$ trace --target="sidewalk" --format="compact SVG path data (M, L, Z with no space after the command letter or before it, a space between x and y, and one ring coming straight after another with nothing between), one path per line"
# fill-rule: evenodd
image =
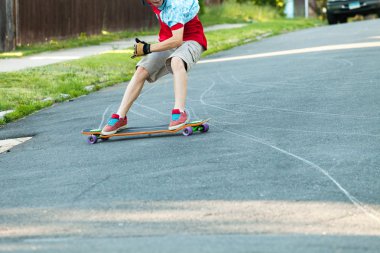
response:
M66 61L78 59L90 56L97 55L109 51L116 50L120 50L128 48L133 47L134 43L134 38L119 41L104 43L100 45L96 46L91 46L47 52L30 56L19 58L6 59L0 60L0 72L8 72L21 70L29 68L44 66L51 64L58 63ZM226 29L232 29L241 27L247 24L224 24L222 25L218 25L207 27L203 30L208 31L212 31ZM157 35L152 36L145 36L139 38L144 41L151 42L157 41Z

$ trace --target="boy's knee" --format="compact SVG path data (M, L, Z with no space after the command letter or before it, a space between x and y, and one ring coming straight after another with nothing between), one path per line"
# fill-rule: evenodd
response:
M177 57L173 57L171 60L171 67L173 72L186 71L186 67L184 62L181 58Z
M140 66L138 66L136 70L135 75L139 80L141 80L145 81L149 76L149 72L144 68Z

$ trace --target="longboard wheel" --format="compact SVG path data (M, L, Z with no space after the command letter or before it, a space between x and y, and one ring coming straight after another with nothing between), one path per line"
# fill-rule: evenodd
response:
M93 144L97 143L98 139L96 135L92 135L88 137L87 141L89 144Z
M193 131L192 127L186 127L185 129L184 127L183 134L185 136L189 136L193 134Z
M209 128L209 126L206 122L205 124L202 124L201 127L200 131L204 133L207 132L208 132Z

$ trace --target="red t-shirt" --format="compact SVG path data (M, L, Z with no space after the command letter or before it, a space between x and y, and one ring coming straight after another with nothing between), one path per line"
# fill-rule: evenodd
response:
M207 40L205 36L202 24L197 15L191 20L185 24L184 25L179 23L171 27L171 28L161 20L160 15L161 10L152 5L151 4L152 9L156 15L160 23L159 41L161 42L166 40L172 37L172 31L179 29L183 27L184 27L183 41L188 41L192 40L198 42L206 51L207 49Z

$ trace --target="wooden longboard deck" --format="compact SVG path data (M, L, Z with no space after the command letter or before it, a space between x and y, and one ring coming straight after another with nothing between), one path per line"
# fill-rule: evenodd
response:
M147 135L165 133L176 133L188 127L194 127L199 126L209 121L211 119L205 119L207 120L193 121L185 125L180 128L173 130L168 130L168 125L153 126L147 127L133 127L124 129L114 134L108 135L104 135L106 136L101 135L101 129L86 129L82 130L82 134L85 135L89 136L93 135L97 136L111 138L109 137L120 136L128 136Z

